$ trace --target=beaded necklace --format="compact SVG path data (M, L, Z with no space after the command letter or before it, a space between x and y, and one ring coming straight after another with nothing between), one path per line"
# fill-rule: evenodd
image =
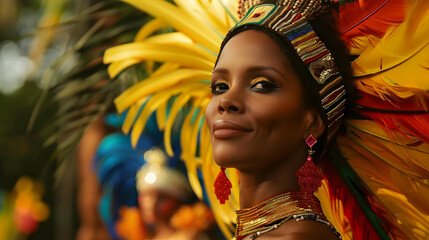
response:
M237 225L235 237L236 240L240 240L248 235L253 234L250 239L255 239L262 234L278 228L279 225L293 218L298 221L308 219L321 222L327 224L333 230L335 234L338 234L331 224L325 220L320 204L317 198L312 195L309 195L302 192L287 192L275 196L253 207L240 210L237 211Z

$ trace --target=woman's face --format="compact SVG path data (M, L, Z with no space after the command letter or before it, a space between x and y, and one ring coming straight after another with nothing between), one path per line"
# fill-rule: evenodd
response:
M170 218L179 205L178 201L172 197L157 190L153 189L148 189L150 190L145 190L139 193L139 198L138 200L143 220L147 224L155 224L159 222L168 222Z
M301 151L305 155L305 146L306 128L314 117L314 111L306 108L303 99L303 88L298 77L278 44L265 34L255 30L248 30L235 35L225 46L221 54L217 65L213 72L211 85L213 96L206 110L206 120L210 133L214 158L217 164L226 167L233 167L240 170L253 169L260 171L291 158L294 153Z

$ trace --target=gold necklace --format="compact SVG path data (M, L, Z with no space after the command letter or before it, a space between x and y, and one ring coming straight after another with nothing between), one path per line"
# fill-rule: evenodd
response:
M237 211L237 222L236 235L235 239L240 240L248 235L253 234L252 239L256 238L262 234L278 228L279 225L291 219L301 215L312 214L320 216L321 220L325 218L317 198L311 195L301 192L287 192L275 196L253 207L240 210Z

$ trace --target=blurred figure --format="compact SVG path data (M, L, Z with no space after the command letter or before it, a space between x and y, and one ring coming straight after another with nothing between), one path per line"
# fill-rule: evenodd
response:
M94 172L92 170L91 162L99 144L103 138L107 134L107 130L102 118L100 118L91 125L86 133L82 138L77 149L78 173L77 204L79 215L80 224L76 236L76 240L106 240L110 239L109 235L97 211L97 207L101 197L101 187Z
M136 178L137 182L137 188L139 192L138 203L143 221L147 228L148 239L209 239L207 235L200 232L204 230L213 222L213 218L208 208L203 203L198 203L194 206L184 205L192 199L193 195L192 190L185 176L180 171L166 167L167 157L158 147L145 152L145 158L148 162L139 171Z
M197 201L186 176L180 169L184 169L183 163L179 159L180 149L174 147L175 157L169 158L161 148L163 142L162 133L158 130L155 119L151 118L149 122L151 125L145 134L141 136L135 148L131 145L130 136L119 132L109 134L101 141L94 159L93 166L102 190L102 195L99 205L99 213L110 234L113 239L139 240L144 239L182 239L191 240L218 239L213 235L214 218L209 208L203 203ZM123 118L113 114L106 117L105 122L112 127L121 127L123 123Z

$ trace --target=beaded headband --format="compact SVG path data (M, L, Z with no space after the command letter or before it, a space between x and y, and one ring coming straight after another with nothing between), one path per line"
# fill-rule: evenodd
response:
M344 115L346 96L346 92L341 76L334 59L330 52L325 45L317 35L310 24L307 20L315 16L316 12L320 14L324 9L327 9L332 1L314 0L306 0L296 1L286 0L275 3L261 3L257 0L252 2L259 5L249 6L250 2L241 3L241 11L249 9L245 15L230 31L224 41L223 46L237 32L233 30L245 25L256 25L273 30L284 39L287 39L292 45L314 80L315 86L319 94L322 111L322 116L327 127L327 139L329 143L336 131L341 124L341 120Z

